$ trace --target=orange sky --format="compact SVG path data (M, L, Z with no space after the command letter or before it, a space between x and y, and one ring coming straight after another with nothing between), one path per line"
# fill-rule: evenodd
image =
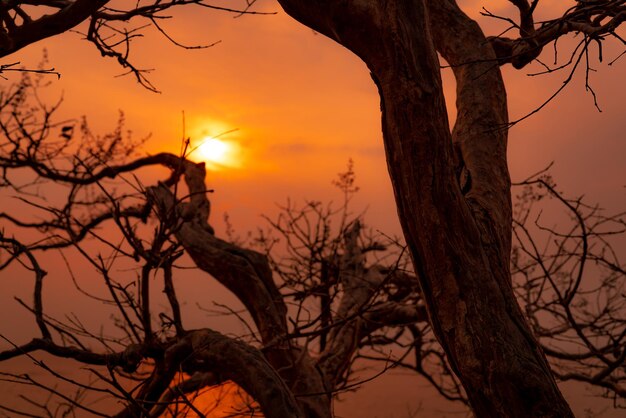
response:
M64 117L87 116L94 130L102 132L114 126L120 108L125 112L128 126L139 137L152 134L146 152L179 151L182 132L181 112L185 111L187 132L194 140L229 129L239 129L228 137L241 144L242 167L220 170L209 175L210 187L215 188L213 226L222 231L221 214L227 210L237 231L253 230L260 222L259 214L275 212L274 202L284 202L287 197L326 200L339 198L331 185L336 173L343 170L349 158L354 158L360 192L355 202L355 211L368 207L366 218L370 225L392 234L400 232L384 159L380 128L378 95L364 64L346 50L287 17L273 0L260 0L256 10L279 12L271 16L245 16L234 20L230 15L191 8L175 13L175 18L162 24L177 41L188 44L206 44L221 40L217 46L203 50L185 51L170 44L153 29L134 42L132 56L137 66L156 69L149 78L163 93L158 95L141 88L131 77L113 78L123 70L112 60L101 58L94 47L70 33L29 47L9 58L34 67L46 47L53 66L63 75L51 88L64 94L65 103L61 111ZM553 102L536 115L512 129L510 136L510 167L513 179L520 179L555 161L553 173L561 189L572 195L586 194L590 200L614 209L624 206L626 142L624 138L625 57L611 67L600 63L591 78L603 112L597 112L580 76ZM406 416L407 408L415 408L422 398L425 412L442 417L420 394L423 386L397 385L390 378L372 383L357 400L338 405L337 412L343 416ZM512 120L536 108L559 86L566 74L526 78L529 69L518 71L504 68ZM488 2L491 12L505 11L507 2L467 0L459 2L476 18L481 5ZM563 6L561 0L542 1L546 17ZM453 82L448 71L444 76L448 103L454 104ZM621 51L607 46L604 52L607 62ZM478 20L490 33L498 33L493 24L482 18ZM367 415L352 415L351 408L363 408ZM576 400L579 410L590 398ZM376 409L385 396L385 408ZM395 398L386 397L393 388Z
M186 113L188 135L197 140L206 134L235 128L239 131L230 136L241 142L245 159L241 169L218 172L211 177L215 204L231 212L234 223L240 229L254 227L258 211L270 211L274 202L291 197L326 198L332 191L329 183L350 157L354 159L361 189L360 204L370 206L370 223L398 233L394 207L384 161L380 129L378 96L364 64L342 47L285 16L274 1L261 0L257 10L280 12L273 16L245 16L236 20L227 14L185 9L164 25L179 42L194 45L222 41L217 46L204 50L186 51L171 45L154 30L146 31L146 37L135 41L132 56L139 67L156 69L149 78L164 93L155 94L139 87L131 77L113 78L123 72L114 61L100 58L96 49L71 33L29 47L14 56L25 64L38 62L43 47L47 48L52 64L63 76L54 88L65 93L66 102L62 110L69 118L85 114L97 131L113 127L119 108L126 113L129 127L139 136L153 134L146 147L149 153L164 150L178 152L182 130L182 110ZM604 113L596 112L579 76L559 98L540 113L511 130L510 163L513 179L519 179L555 160L554 173L566 191L573 193L591 193L592 199L616 205L622 197L624 141L620 141L622 106L620 101L625 92L623 64L611 67L602 63L591 77ZM523 115L538 105L558 87L565 75L529 78L524 75L531 70L517 71L505 68L512 119ZM445 78L449 103L454 103L453 82L448 73ZM482 1L461 1L476 16ZM505 1L489 2L490 11L502 12ZM544 8L557 10L562 1L547 1ZM616 56L616 48L606 48L605 57ZM480 22L489 29L489 21L481 17Z

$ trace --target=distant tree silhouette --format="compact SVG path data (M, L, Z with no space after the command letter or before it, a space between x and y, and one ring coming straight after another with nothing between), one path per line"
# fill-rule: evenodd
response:
M467 396L432 331L419 283L404 255L405 247L396 240L367 230L360 215L351 214L350 201L357 189L352 162L335 182L345 197L338 207L310 200L301 205L288 202L260 233L241 241L229 226L226 237L220 239L208 222L210 211L205 166L167 152L143 157L135 156L136 142L124 133L122 116L115 131L101 137L92 133L86 121L54 123L55 107L32 100L41 78L25 75L20 84L2 91L0 106L2 188L30 208L20 213L0 212L0 272L17 266L34 277L33 301L17 300L33 316L40 333L27 342L16 342L1 334L8 348L0 352L0 362L27 356L50 375L40 379L29 373L0 373L5 380L52 395L44 404L31 397L25 409L0 404L0 411L26 416L109 415L114 401L123 405L116 417L144 417L204 415L193 402L205 390L232 381L245 391L232 406L242 414L262 413L269 417L330 417L334 395L361 383L353 368L356 361L382 362L377 375L395 366L411 369L428 380L444 398L468 404ZM624 215L606 216L598 208L561 197L548 176L541 173L522 182L514 223L513 280L515 292L559 380L579 380L603 390L601 394L623 400L626 341L626 309L623 302L626 273L611 245L611 237L625 232ZM242 320L250 333L233 337L205 328L188 329L177 293L177 273L185 253L200 270L235 294L247 312L228 311ZM110 305L115 311L113 326L92 330L75 317L56 318L46 313L43 295L47 272L41 256L55 249L68 261L67 273L85 297L102 306L103 324ZM533 232L535 205L550 195L572 215L572 224L561 231L554 228ZM54 366L37 360L37 352L74 360L88 368L90 377L83 381L59 373ZM135 173L146 166L165 166L170 175L162 181L146 187ZM82 277L100 279L100 293L87 292L80 287ZM91 266L89 272L72 270L72 251ZM101 409L83 401L97 395L107 400ZM69 383L75 390L59 391L53 381ZM155 290L162 289L165 297L159 298Z
M517 302L511 279L512 209L506 151L508 127L519 121L509 121L504 83L499 66L510 64L520 69L539 57L544 47L571 33L579 34L579 42L562 63L545 67L545 72L566 71L565 86L577 69L590 72L590 48L612 38L622 46L625 42L616 31L626 18L624 0L577 0L565 7L561 17L536 24L534 16L539 0L508 0L520 14L515 18L485 14L509 22L518 37L485 37L477 23L464 14L454 0L321 0L277 0L287 13L297 20L349 49L366 63L380 92L383 133L388 164L404 234L433 330L465 392L475 414L482 417L564 417L573 416L555 383L543 350ZM3 30L0 55L7 55L28 44L65 31L88 19L87 37L106 56L115 57L147 87L154 90L142 72L129 64L126 46L134 35L132 29L115 25L146 18L156 25L156 19L165 8L191 4L209 6L201 1L140 2L123 11L107 7L108 1L67 0L37 3L55 12L35 19L26 11L32 2L5 2L1 5ZM453 130L449 128L437 52L453 67L457 88L457 119ZM608 343L583 339L584 346L608 368L589 379L596 382L620 366L622 352L600 353L596 344L606 349ZM557 294L559 315L572 322L572 292L580 288L574 278L569 291ZM579 339L596 325L584 319L572 324ZM520 250L533 260L532 243ZM543 272L548 283L557 285L549 269ZM162 205L166 203L163 189L155 189ZM580 373L568 372L562 377L581 378ZM568 202L575 210L583 210L580 204ZM109 29L117 39L102 34ZM525 263L519 269L528 275ZM267 297L271 299L275 291L270 289ZM548 267L540 264L534 267L543 270ZM185 246L179 231L177 238ZM273 327L283 327L281 320Z

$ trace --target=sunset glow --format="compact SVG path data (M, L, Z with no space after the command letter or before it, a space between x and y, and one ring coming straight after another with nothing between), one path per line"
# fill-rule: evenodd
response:
M409 332L398 334L399 348L380 347L379 362L355 355L345 374L326 373L325 368L315 369L322 354L334 347L330 342L345 320L332 322L345 289L342 281L330 280L336 291L324 285L325 295L314 294L311 305L300 305L299 291L288 290L280 269L291 269L287 239L272 223L282 222L284 209L301 208L316 215L318 210L340 211L346 194L336 186L338 176L345 173L348 161L354 161L355 186L361 190L350 198L350 216L362 217L368 239L378 234L401 246L397 254L406 255L398 213L413 211L413 206L396 206L396 194L388 173L404 166L403 158L431 151L421 143L431 132L431 123L401 137L411 145L405 153L387 153L383 142L383 109L396 109L399 118L411 119L410 107L392 107L390 98L383 105L377 84L363 58L323 34L336 35L335 33L314 31L286 14L276 0L256 2L253 13L235 14L191 4L171 11L172 19L163 20L163 30L148 26L140 39L134 21L112 23L129 29L134 40L129 60L162 94L158 94L141 86L130 71L126 77L116 77L130 68L122 68L115 58L105 56L79 33L90 33L90 21L98 21L99 15L58 36L52 36L6 57L4 64L18 62L26 68L55 68L53 74L32 74L32 84L44 85L36 99L51 107L64 100L52 120L52 144L70 144L65 139L71 132L81 154L69 155L58 164L62 179L101 173L79 164L76 172L64 171L85 155L102 166L103 181L83 186L86 194L67 197L77 207L75 218L64 207L66 197L60 191L73 190L72 184L52 181L50 188L39 181L37 171L31 178L27 166L13 170L16 185L28 184L26 198L35 204L22 200L6 178L0 183L0 238L5 237L5 246L0 242L0 264L15 261L11 270L0 267L0 317L11 318L0 325L0 353L21 353L16 346L36 347L39 340L48 344L40 318L33 315L39 299L22 314L21 298L29 295L32 303L33 283L44 289L45 314L51 318L66 318L69 333L84 328L95 335L76 333L81 340L93 345L96 356L108 356L105 338L120 336L119 367L82 367L74 359L58 357L47 350L24 351L25 355L0 363L0 374L31 377L45 384L59 380L46 368L38 367L40 360L79 382L91 382L94 370L120 374L122 388L112 387L119 400L99 390L111 385L97 381L93 395L78 398L77 416L88 407L112 417L132 399L124 398L137 383L126 378L126 353L135 354L134 347L148 347L136 374L145 384L159 383L161 392L147 407L160 418L207 416L209 418L261 417L260 406L237 384L226 380L226 374L214 373L203 364L212 347L194 345L215 331L264 355L274 349L262 339L265 325L251 321L247 301L232 291L237 286L253 308L265 310L274 308L260 305L263 295L249 293L252 288L241 284L245 277L237 273L232 286L226 286L209 269L200 268L195 254L191 257L176 234L188 231L198 237L198 257L211 256L206 250L224 244L246 251L231 253L252 269L248 255L275 246L276 266L260 289L278 299L280 332L294 340L289 352L300 351L302 360L279 372L281 385L288 379L299 404L315 403L317 398L340 399L332 404L332 417L418 416L421 418L467 415L466 404L444 400L440 390L406 367L387 368L397 358L403 359L415 336ZM585 74L585 55L566 89L563 82L569 76L562 71L547 71L542 62L558 68L556 48L546 47L543 55L520 71L510 64L500 66L507 91L498 102L512 122L532 113L532 116L510 127L502 122L484 130L479 125L467 127L482 139L506 129L509 140L484 150L485 157L505 146L511 182L519 182L550 166L549 174L567 197L583 196L592 206L597 203L606 216L626 210L626 165L622 162L625 154L626 53L622 57L623 44L607 42L602 52L604 63L595 60L600 41L583 34L563 38L558 47L558 61L567 61L572 50L585 51L597 69ZM457 3L470 18L476 20L487 37L500 35L513 38L521 35L516 31L504 32L510 21L495 19L490 13L513 17L515 22L521 17L513 1L460 0ZM558 382L576 416L626 417L578 381ZM49 395L29 380L23 389L9 379L0 379L0 418L7 416L2 407L38 411L29 416L41 416L45 411L35 403L24 402L26 396L43 405ZM476 62L446 62L438 55L451 133L457 117L457 82L453 72ZM22 234L25 243L40 249L42 237L60 232L50 238L62 247L48 252L39 249L41 269L50 272L43 282L30 266L26 253L7 243L13 233ZM161 353L191 340L187 354L173 362L179 370L168 386L152 377L153 364L165 364ZM197 171L151 163L161 153L173 154L206 170L205 189L191 190L183 175L197 176ZM326 241L326 228L319 237L302 243L311 247L304 252L327 266L330 257L342 262L343 235L332 241L332 252L322 254L317 245ZM359 305L358 319L367 318L365 308L390 308L402 297L386 284L370 302ZM557 18L574 0L539 2L535 23ZM119 159L98 159L88 152L108 149L100 146L101 138L120 138L118 150L128 150ZM541 218L555 231L567 231L570 212L544 211ZM478 174L464 170L462 192L472 199L479 183ZM372 272L391 261L382 251L364 253ZM201 381L203 388L175 398L162 415L153 412L167 403L162 400ZM106 177L114 168L148 156L137 170L120 172L116 178ZM3 72L0 62L1 91L20 80L22 72ZM347 386L356 390L330 389L323 376L356 382ZM464 199L456 186L440 195L426 195L419 198L427 202L455 195L459 202ZM427 173L429 177L439 171L430 161L412 166L413 173ZM160 2L108 2L110 10ZM48 228L31 229L15 226L5 215ZM59 392L75 395L71 381L59 381ZM530 196L518 186L512 191L513 203ZM105 216L92 234L87 234L90 219ZM317 281L308 264L300 270L310 283ZM616 252L626 257L626 234L621 236ZM421 220L450 218L418 212L419 228ZM600 278L605 270L597 262L588 268ZM380 328L374 340L393 334L391 328ZM50 331L61 345L64 337L50 322ZM441 221L442 234L452 233L453 224ZM62 405L71 398L61 398L50 390L50 398ZM146 358L158 344L161 360ZM414 303L397 313L421 312ZM428 363L428 373L439 373L439 363ZM44 145L32 148L32 155L45 155ZM123 197L119 205L109 196L109 190ZM205 1L233 7L240 2ZM550 230L539 232L547 247ZM166 269L173 277L165 292ZM0 151L10 156L15 142ZM616 287L605 298L621 297ZM306 381L310 369L323 371ZM341 218L329 230L342 230ZM317 292L319 283L302 287ZM624 39L626 23L616 33ZM126 323L137 324L134 336ZM74 353L83 348L66 343ZM467 158L483 159L483 151ZM175 287L175 305L168 290ZM467 228L482 233L472 222ZM136 398L146 385L131 393ZM362 36L363 28L349 29ZM425 87L439 90L438 82ZM324 225L311 223L310 231ZM87 296L102 297L103 304ZM128 335L138 343L130 347ZM137 240L127 238L137 230ZM82 201L93 199L93 208ZM174 319L184 318L179 328ZM26 264L18 264L18 254Z
M238 146L233 142L212 137L209 137L202 140L192 152L192 157L210 164L215 168L222 167L236 167L239 165L238 152Z

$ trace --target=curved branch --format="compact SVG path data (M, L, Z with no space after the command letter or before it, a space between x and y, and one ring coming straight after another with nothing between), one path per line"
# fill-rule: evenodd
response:
M283 298L275 284L270 266L266 256L257 252L240 247L217 238L207 220L209 204L206 187L204 183L206 172L204 163L196 164L185 160L183 171L184 178L189 190L189 202L178 203L173 193L163 184L147 189L157 206L161 217L172 217L179 220L179 226L175 233L177 239L193 260L198 268L210 274L236 296L244 305L252 317L264 343L263 352L272 366L279 371L296 396L303 395L297 399L304 411L310 410L313 416L326 417L329 413L328 405L330 397L318 371L306 351L289 342L286 318L287 310ZM306 394L317 394L312 396Z
M56 357L71 359L78 361L85 364L98 365L102 365L110 367L120 366L125 370L135 370L140 362L145 350L143 346L130 344L123 352L102 354L75 347L61 346L48 339L35 338L28 343L0 352L0 362L28 354L37 351L44 351Z
M603 41L606 36L613 36L624 44L626 44L620 37L615 35L615 31L626 19L626 1L622 0L577 1L576 5L568 9L561 17L544 22L539 28L535 30L532 18L533 7L528 6L527 0L510 0L520 8L522 18L521 23L520 38L514 39L498 36L488 38L497 56L499 65L510 63L517 69L523 68L539 56L545 46L555 41L562 36L571 33L582 33L599 42Z
M190 191L190 202L177 205L176 198L164 184L147 189L159 208L161 216L168 217L175 215L181 217L182 223L175 235L199 268L210 274L237 296L250 312L261 334L263 341L268 342L287 335L287 327L285 318L286 308L281 296L272 279L272 273L266 257L253 251L244 249L215 237L213 230L207 222L209 202L206 196L207 190L204 183L206 171L203 163L195 164L185 160L184 167L184 177Z
M50 37L63 33L73 28L87 19L99 9L109 2L109 0L75 0L65 2L63 7L58 11L50 15L45 15L35 20L27 20L21 25L7 28L4 32L0 32L0 58L11 54L26 46L44 39ZM60 1L59 6L63 5Z
M302 412L298 406L292 393L283 380L267 361L261 352L244 343L229 338L217 332L206 329L191 331L177 343L177 357L182 360L182 367L184 371L207 372L212 373L218 381L231 380L239 385L258 402L265 416L269 418L294 418L303 417Z

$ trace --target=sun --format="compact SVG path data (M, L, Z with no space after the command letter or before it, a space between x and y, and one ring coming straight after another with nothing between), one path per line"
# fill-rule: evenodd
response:
M198 150L201 155L208 161L218 163L223 163L227 162L230 146L225 142L221 140L214 138L210 138L204 141L203 141Z
M196 158L210 164L215 168L220 167L236 167L238 164L238 160L237 156L238 152L238 147L234 142L213 137L207 137L198 144L194 152Z

